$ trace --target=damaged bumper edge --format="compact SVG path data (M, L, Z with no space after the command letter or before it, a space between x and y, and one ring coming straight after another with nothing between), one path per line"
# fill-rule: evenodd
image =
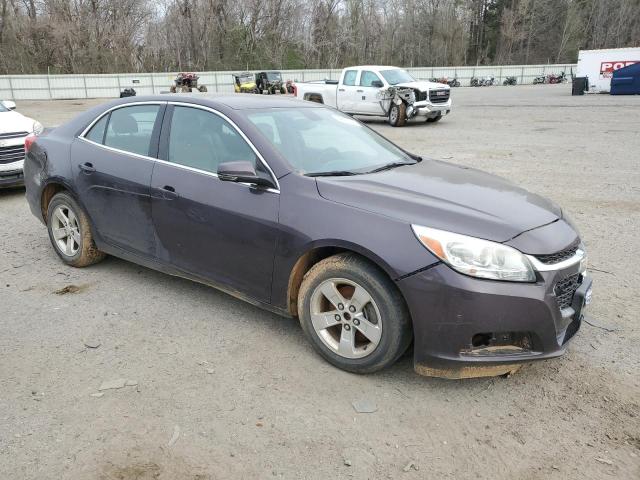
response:
M396 280L411 312L414 335L414 369L418 374L453 379L504 375L515 372L522 364L557 357L564 353L568 344L580 328L584 308L590 301L592 280L582 271L580 263L559 271L540 272L541 280L535 283L494 282L463 276L442 263ZM561 309L556 297L555 288L558 282L572 276L579 276L581 284L575 291L571 309Z
M522 364L490 365L475 365L467 366L447 367L439 368L417 363L414 366L416 373L425 376L435 377L449 379L460 379L475 378L499 376L509 374L513 374L521 368Z

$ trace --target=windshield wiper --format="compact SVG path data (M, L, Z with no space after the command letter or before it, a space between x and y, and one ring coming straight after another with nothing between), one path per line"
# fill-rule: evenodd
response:
M315 172L307 173L304 175L311 177L337 176L345 176L358 175L359 173L351 171L328 171L324 172Z
M367 172L368 173L375 173L379 172L406 165L413 165L417 163L418 162L394 162L377 168Z

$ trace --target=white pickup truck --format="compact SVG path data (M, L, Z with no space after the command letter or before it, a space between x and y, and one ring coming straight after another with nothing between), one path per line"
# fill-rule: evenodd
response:
M417 81L406 71L397 67L385 66L357 66L345 68L342 72L339 80L326 80L296 84L296 98L327 104L349 114L357 115L386 116L391 126L403 126L407 120L417 117L426 118L426 122L436 122L451 111L450 86L427 81Z

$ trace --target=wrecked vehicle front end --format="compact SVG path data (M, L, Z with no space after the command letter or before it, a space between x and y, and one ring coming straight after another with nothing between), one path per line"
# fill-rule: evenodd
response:
M382 109L388 115L393 104L398 105L404 103L406 107L406 115L407 119L411 119L415 117L435 118L441 116L447 115L451 110L450 88L441 86L435 88L431 88L422 86L395 85L381 90L378 95Z

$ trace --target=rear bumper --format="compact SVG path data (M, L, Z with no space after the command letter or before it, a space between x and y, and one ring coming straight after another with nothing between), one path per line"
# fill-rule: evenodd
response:
M541 272L537 283L502 282L478 279L459 274L442 263L431 268L399 281L398 285L406 299L413 319L414 335L414 367L418 373L449 378L459 378L498 375L516 370L521 363L556 357L563 354L568 343L579 329L586 298L590 294L591 280L578 264L561 271ZM559 280L577 274L582 282L573 297L571 308L560 309L553 289Z

